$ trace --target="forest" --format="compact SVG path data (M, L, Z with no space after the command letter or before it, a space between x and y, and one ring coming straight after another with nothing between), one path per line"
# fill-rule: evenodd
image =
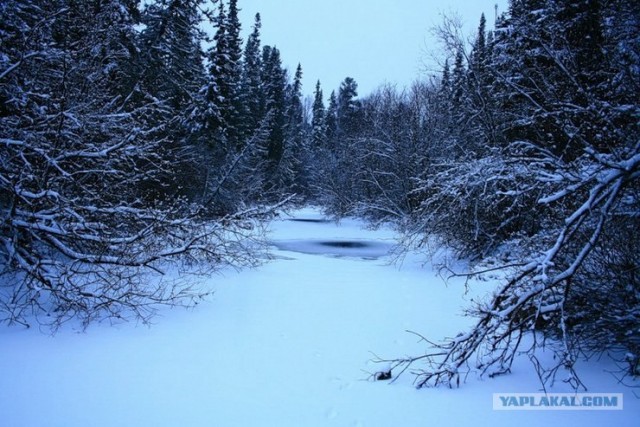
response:
M437 29L446 61L440 74L422 78L406 89L387 85L359 98L357 81L350 77L329 91L316 81L313 99L306 101L302 92L303 68L285 69L278 49L261 41L261 17L256 14L249 37L242 39L238 0L90 0L2 0L0 8L0 323L11 325L43 325L55 329L70 321L91 322L125 318L148 320L161 305L192 306L208 294L191 279L163 277L166 269L206 275L222 266L248 267L264 261L263 224L289 206L318 205L334 218L359 217L375 227L389 224L401 231L404 249L445 245L476 266L467 277L489 270L503 272L505 278L490 300L473 303L466 313L477 321L468 332L454 338L430 337L433 352L393 360L393 370L402 371L419 362L418 386L459 384L461 367L471 364L492 377L509 371L515 355L524 352L535 362L537 348L553 347L558 366L538 369L544 384L561 368L573 373L569 381L582 385L573 368L579 356L615 353L628 376L640 375L640 4L635 0L513 0L491 29L482 15L472 43L460 36L455 19L446 18Z

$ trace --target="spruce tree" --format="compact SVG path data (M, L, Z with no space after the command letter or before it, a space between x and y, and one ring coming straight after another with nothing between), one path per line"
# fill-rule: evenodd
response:
M326 139L325 107L323 97L323 92L321 88L320 80L318 80L314 92L314 100L312 108L312 147L316 149L325 145Z
M491 65L491 44L486 29L486 19L482 13L476 37L470 54L467 73L467 109L475 113L472 126L475 130L476 152L483 146L489 145L494 146L499 145L501 140L496 127L496 115L498 115L499 106L490 92L495 83Z
M480 79L480 75L484 73L484 67L486 66L487 58L486 26L486 21L484 13L481 16L477 33L470 56L469 65L469 70L473 73L479 75L474 78Z
M325 123L327 144L327 148L331 150L335 147L336 143L336 139L338 136L338 103L335 91L332 91L329 98L329 102L326 113L325 119Z
M245 105L244 118L246 135L249 137L255 133L259 128L265 114L264 107L264 94L262 80L262 65L260 33L261 25L261 21L260 14L256 14L252 33L247 39L244 56L241 93Z
M244 118L247 116L246 105L242 96L242 77L243 67L242 60L243 56L242 45L242 40L240 36L241 28L241 24L239 20L238 11L237 0L230 0L227 18L227 43L229 67L227 77L229 81L230 96L228 115L226 120L228 125L228 136L231 143L235 145L237 149L241 148L247 135L248 131Z
M304 158L306 153L305 140L305 128L304 115L302 101L302 83L303 73L301 64L298 64L292 84L288 85L287 96L287 119L285 143L285 161L286 166L291 172L291 180L287 185L292 192L301 195L305 193L307 186L307 174L304 168Z
M280 51L275 47L265 46L263 50L263 63L262 78L265 95L265 106L268 130L266 175L267 179L267 193L275 194L284 187L288 171L283 168L282 160L285 149L286 107L286 74L281 62Z
M139 35L138 59L134 63L137 76L132 99L138 106L152 102L156 104L152 114L146 115L147 126L163 130L172 137L167 140L165 156L173 156L172 168L166 172L166 182L153 191L167 194L194 197L201 192L204 177L199 173L203 160L196 152L203 144L213 145L214 138L211 129L216 128L219 122L219 112L206 103L202 89L206 82L206 73L204 63L204 54L201 47L206 35L198 28L202 20L201 8L203 0L162 0L146 6L141 17L144 28Z
M203 85L205 72L203 63L204 55L201 48L205 35L198 27L202 19L199 10L202 0L160 0L145 7L142 16L142 22L145 26L140 35L140 59L139 64L143 85L142 90L163 101L176 112L186 113L187 117L194 107L197 94Z
M206 109L219 116L217 117L212 114L211 119L214 120L209 126L214 129L217 129L220 135L225 141L229 141L229 129L231 125L229 121L230 112L232 107L231 101L232 89L233 84L230 77L231 73L234 68L230 63L229 52L228 22L224 2L220 1L218 8L218 12L215 22L216 32L213 39L214 43L209 49L207 53L209 65L209 81L207 87L207 101L212 105Z
M293 138L301 138L303 121L302 90L302 83L303 73L301 64L298 63L292 84L289 86L287 96L287 109L289 121L289 132Z
M467 73L464 61L464 53L461 47L457 49L455 57L451 83L452 87L452 104L454 109L458 110L463 106L466 94L466 87ZM460 111L454 111L454 115Z
M241 40L239 36L240 30L240 25L238 16L237 1L231 0L227 11L223 1L219 3L218 12L215 22L216 32L214 36L214 44L208 51L209 68L208 101L214 105L209 109L220 113L220 123L215 123L219 133L226 142L227 146L240 150L246 133L246 127L242 119L246 116L245 106L241 91L242 69L242 55Z
M360 109L360 104L357 98L357 83L352 77L346 77L340 86L337 99L338 105L338 113L337 117L338 131L339 138L349 138L355 135L358 130L358 124Z
M440 84L441 91L447 96L449 96L451 92L451 88L452 84L451 79L451 73L448 59L446 59L443 67Z
M237 0L229 0L228 22L227 27L229 50L229 58L234 67L236 67L235 73L239 75L241 66L242 54L242 48L241 50L242 40L240 36L241 28L241 24L239 20Z

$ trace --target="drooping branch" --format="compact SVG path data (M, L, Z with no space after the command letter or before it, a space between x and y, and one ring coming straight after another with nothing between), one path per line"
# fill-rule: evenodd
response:
M625 189L640 177L640 154L636 151L626 159L617 161L609 160L585 167L582 184L589 189L583 202L564 219L562 226L555 231L555 239L546 251L523 266L495 292L490 302L477 304L467 312L478 319L475 325L466 333L440 343L430 343L433 351L421 356L390 360L392 368L404 372L417 361L426 362L429 368L416 371L416 383L418 387L445 385L450 386L459 385L461 375L471 369L493 376L508 372L515 357L519 351L525 335L532 334L532 343L526 351L533 361L537 361L534 350L540 345L535 334L536 325L552 314L559 318L559 345L555 350L557 354L557 365L551 368L544 368L539 362L535 364L541 379L552 381L559 368L566 369L570 375L568 381L575 387L584 387L574 369L578 349L565 326L566 296L571 291L572 279L582 267L601 237L604 229L621 199ZM560 191L552 197L541 197L541 202L557 201L573 195L574 191Z

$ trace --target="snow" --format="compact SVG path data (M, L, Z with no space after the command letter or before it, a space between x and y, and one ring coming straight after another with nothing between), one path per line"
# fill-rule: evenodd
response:
M540 386L528 360L516 360L512 374L493 379L479 378L472 372L460 389L414 389L410 372L395 381L370 381L370 375L387 367L373 362L374 354L384 358L421 354L426 348L406 329L434 339L456 336L473 322L459 314L472 298L481 298L495 289L496 281L472 282L469 294L460 280L443 281L421 255L409 254L401 265L390 264L391 257L377 251L375 256L361 256L359 244L342 252L296 251L272 248L275 260L258 268L211 277L206 283L216 291L213 297L193 310L165 310L152 327L131 325L94 325L84 334L65 328L52 337L35 330L0 328L0 403L1 425L11 427L191 426L458 426L475 425L508 426L570 425L589 426L635 426L640 412L640 401L629 388L619 385L608 371L616 367L605 360L582 363L579 367L590 392L624 392L624 411L492 411L492 395L499 392L538 393ZM390 249L395 237L391 229L365 230L357 220L345 220L340 223L296 221L290 219L323 220L316 210L304 209L273 223L270 238L274 244L296 241L306 249L323 240L374 242L377 249ZM559 384L549 391L566 392L571 390Z

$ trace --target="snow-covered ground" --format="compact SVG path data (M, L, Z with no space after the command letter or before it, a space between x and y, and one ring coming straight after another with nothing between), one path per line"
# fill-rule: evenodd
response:
M631 389L620 386L606 370L614 367L603 360L582 365L583 379L592 392L624 392L623 411L492 411L492 394L498 392L538 392L540 387L528 361L517 361L512 374L494 379L480 379L472 374L460 389L414 389L410 373L393 382L368 381L370 374L384 367L370 361L376 354L384 358L419 354L426 349L407 329L435 339L454 335L472 323L459 314L470 298L460 281L443 282L421 256L409 255L401 265L391 265L385 254L395 238L391 230L366 231L358 221L346 220L339 225L323 221L315 210L307 209L295 213L296 222L287 217L273 223L271 236L276 260L256 269L211 277L209 285L216 290L212 298L192 311L164 310L151 328L129 324L112 327L94 324L85 334L64 329L52 337L30 329L0 328L0 427L87 427L304 426L529 426L552 425L597 426L636 426L640 415L640 402ZM492 282L474 282L472 292L477 295L491 291ZM559 386L551 392L570 391Z

